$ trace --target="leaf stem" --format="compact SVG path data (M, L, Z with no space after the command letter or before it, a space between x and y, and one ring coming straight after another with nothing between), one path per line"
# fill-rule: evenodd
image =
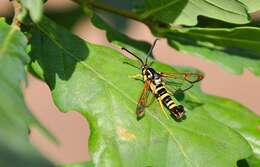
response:
M72 0L75 2L79 4L79 5L83 5L85 6L94 8L109 12L119 15L135 20L139 21L144 22L144 20L140 18L134 13L128 10L117 8L111 5L104 3L93 0L86 1L78 0Z
M18 17L20 14L22 10L22 7L20 3L14 0L11 0L12 6L13 4L14 12L14 16L12 22L12 26L14 26L20 29L22 23L21 22L18 18Z

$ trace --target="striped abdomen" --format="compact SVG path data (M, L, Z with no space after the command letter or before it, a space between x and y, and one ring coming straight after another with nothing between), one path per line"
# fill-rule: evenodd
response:
M158 100L162 101L164 105L168 108L171 113L171 114L175 115L176 118L180 118L182 117L184 113L184 109L182 105L176 105L167 91L163 84L159 83L161 84L156 85L155 88L155 93L157 97Z

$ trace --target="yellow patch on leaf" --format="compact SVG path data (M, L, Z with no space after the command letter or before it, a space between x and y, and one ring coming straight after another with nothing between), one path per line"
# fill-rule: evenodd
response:
M126 129L122 127L117 127L117 134L121 140L129 141L132 140L136 139L136 138L135 134L134 134L130 132Z

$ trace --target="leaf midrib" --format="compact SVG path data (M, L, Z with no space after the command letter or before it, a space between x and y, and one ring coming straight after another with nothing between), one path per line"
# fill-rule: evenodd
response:
M246 16L248 15L243 15L243 14L232 11L222 8L221 7L216 5L216 4L213 3L208 1L209 0L203 0L204 2L209 4L210 5L222 10L227 11L225 12L236 14L242 16ZM190 2L197 6L196 3L193 2L193 0L190 0Z
M255 41L244 39L233 38L229 37L231 38L223 37L219 37L215 35L211 35L198 33L192 32L188 31L190 32L181 32L182 35L182 33L185 34L195 35L196 36L206 38L204 37L211 39L217 40L221 40L235 42L243 43L243 44L245 43L249 45L260 45L260 41ZM201 41L203 40L197 39ZM213 43L215 42L210 42Z
M155 8L145 12L141 15L141 18L146 18L152 15L157 12L166 8L180 1L181 0L177 0L175 1L170 1L170 2L165 4L165 5L160 6L157 8Z
M11 28L10 32L9 30L6 36L3 40L4 42L2 46L2 48L0 48L0 56L2 56L6 51L11 42L12 37L13 35L16 31L16 29L15 28Z

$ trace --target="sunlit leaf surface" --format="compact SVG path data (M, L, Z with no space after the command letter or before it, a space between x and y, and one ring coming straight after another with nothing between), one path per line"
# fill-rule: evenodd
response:
M248 157L252 154L252 150L246 140L240 135L229 127L211 117L213 116L203 107L209 102L205 101L200 101L200 97L206 96L196 88L190 93L191 98L184 102L187 112L185 121L177 121L173 119L166 119L161 110L156 100L147 108L145 117L138 122L135 115L136 102L141 92L143 85L142 81L134 80L127 76L141 71L124 63L130 60L110 48L87 43L63 29L63 28L46 19L39 23L33 33L31 57L32 59L31 67L37 75L47 83L52 91L53 99L60 110L64 112L75 111L81 112L89 121L91 132L89 143L90 150L95 166L128 167L138 166L183 167L191 166L202 167L225 167L236 166L237 161ZM172 67L155 62L153 65L157 70L164 71L176 71ZM227 108L226 113L233 109ZM214 106L214 102L209 104ZM226 100L221 102L225 104Z
M203 16L220 20L227 22L239 24L244 24L249 22L249 19L246 8L244 5L236 0L146 0L144 1L136 1L137 10L137 14L143 19L152 19L153 21L157 21L165 23L176 24L180 24L192 26L197 24L197 17L202 15Z
M230 29L226 28L192 28L182 29L166 30L162 33L168 38L169 42L173 47L182 52L189 53L208 59L237 74L241 74L244 69L248 69L256 75L260 75L260 28L254 27L238 27Z
M37 22L40 21L41 17L42 17L43 7L43 0L20 0L20 1L23 6L24 7L28 10L33 21Z

